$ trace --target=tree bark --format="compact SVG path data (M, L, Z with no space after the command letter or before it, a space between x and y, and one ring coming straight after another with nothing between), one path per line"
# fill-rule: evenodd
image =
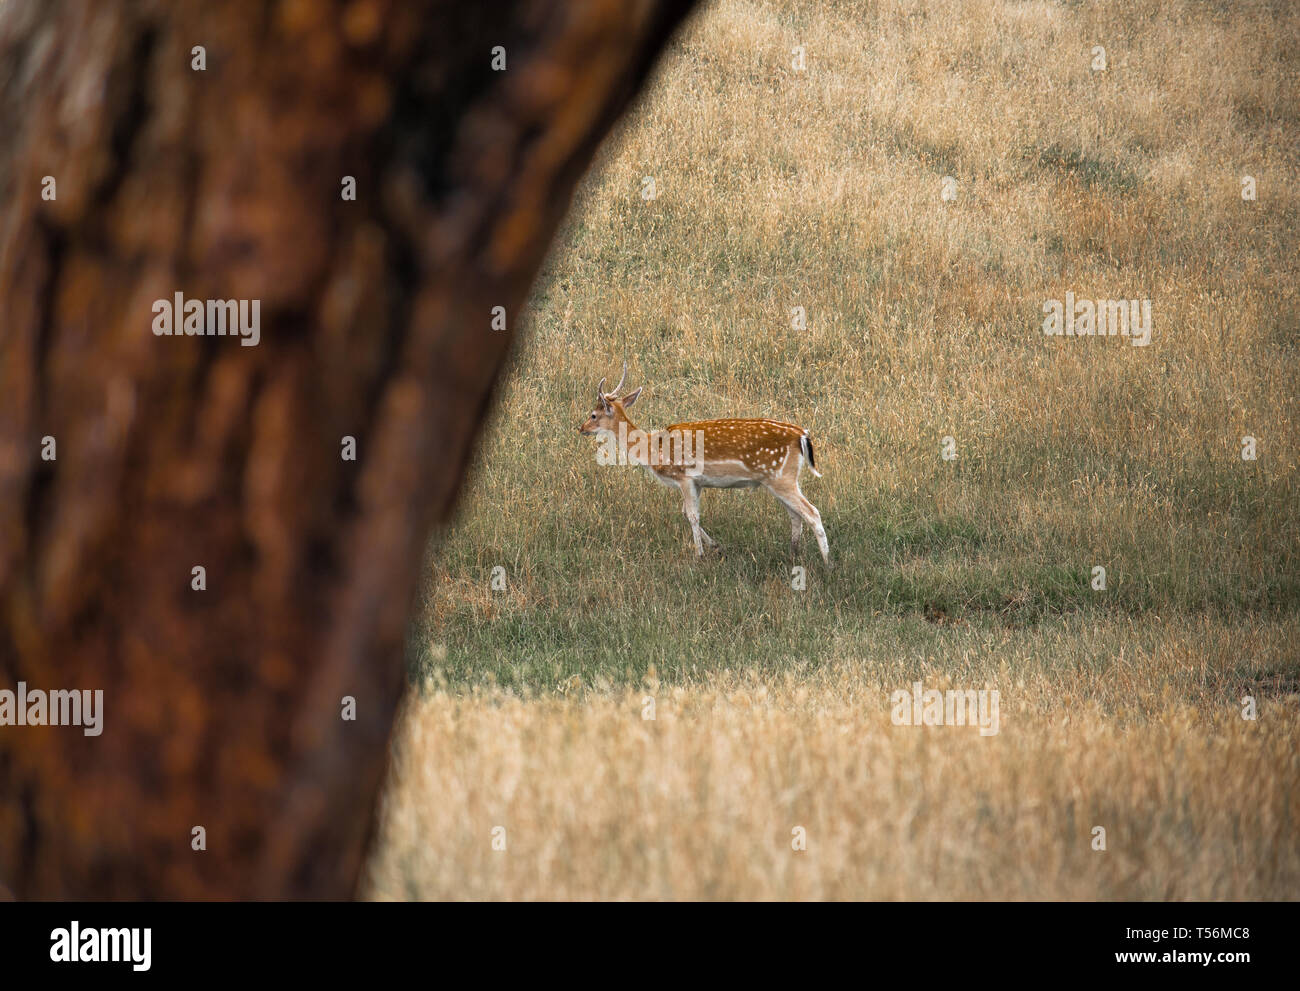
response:
M688 0L518 0L498 3L377 0L232 0L223 4L116 0L10 0L0 3L0 601L0 690L103 689L102 734L70 726L0 726L0 890L21 898L342 898L356 891L403 679L403 640L423 549L432 528L450 513L530 284L584 168L691 4ZM183 298L260 300L260 343L210 336L156 336L153 303ZM492 307L506 307L507 331L490 329ZM343 176L356 177L356 201L341 198ZM506 70L491 68L495 45L505 47ZM343 697L355 698L356 720L342 719ZM206 590L192 588L194 567L206 569ZM356 438L356 461L341 457L347 436ZM194 827L205 829L206 850L193 849ZM191 67L202 45L206 69Z

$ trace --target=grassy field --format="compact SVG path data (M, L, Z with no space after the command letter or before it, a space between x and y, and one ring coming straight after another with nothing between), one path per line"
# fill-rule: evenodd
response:
M412 684L367 893L379 898L1294 898L1300 890L1300 279L1300 11L1288 3L730 2L708 4L670 51L649 93L607 144L582 189L531 300L524 333L457 522L436 544L409 643ZM824 516L836 570L823 570L811 540L792 563L786 513L763 493L705 492L701 521L727 553L695 563L679 497L631 468L602 467L576 426L626 358L640 427L715 416L771 416L810 428L824 476L802 486ZM920 680L926 688L997 689L1001 730L893 725L889 695ZM1044 300L1150 299L1152 342L1043 335ZM807 589L792 588L792 564L807 568ZM791 850L793 828L807 829L807 850Z

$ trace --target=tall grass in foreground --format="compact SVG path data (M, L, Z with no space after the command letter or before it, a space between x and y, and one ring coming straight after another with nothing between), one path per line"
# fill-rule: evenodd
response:
M522 899L1291 899L1300 888L1300 755L1293 645L1300 631L1297 621L1239 624L1148 617L1134 622L1066 623L1062 629L1005 632L992 640L969 629L930 629L924 648L890 622L874 640L842 646L843 659L815 669L793 659L783 671L732 669L673 686L651 675L635 690L585 689L530 700L489 688L458 697L440 688L411 696L404 718L367 894L373 898ZM982 739L973 727L896 727L890 720L889 692L915 680L930 688L996 686L1000 693L1000 732ZM1258 721L1245 721L1233 700L1247 691L1261 698ZM790 847L796 826L806 831L806 851ZM1105 850L1094 850L1095 826L1105 829ZM654 720L643 718L653 697Z

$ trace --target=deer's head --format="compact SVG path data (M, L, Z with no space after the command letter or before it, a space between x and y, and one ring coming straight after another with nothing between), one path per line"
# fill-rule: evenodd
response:
M601 379L597 389L597 405L578 427L579 433L599 435L605 432L617 433L620 422L629 424L628 430L632 429L625 410L636 401L643 389L639 388L620 399L618 395L626 379L627 366L624 362L622 376L619 383L609 392L605 391L605 378Z

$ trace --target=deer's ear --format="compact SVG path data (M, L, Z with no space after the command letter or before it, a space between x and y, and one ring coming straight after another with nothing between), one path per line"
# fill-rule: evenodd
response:
M622 405L626 408L632 406L642 392L643 387L640 387L622 399Z

